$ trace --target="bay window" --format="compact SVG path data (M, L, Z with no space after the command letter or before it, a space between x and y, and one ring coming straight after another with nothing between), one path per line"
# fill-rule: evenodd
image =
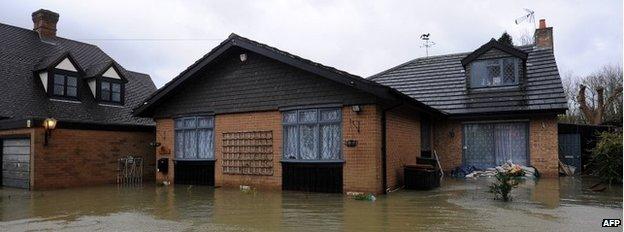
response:
M282 119L284 135L283 150L283 160L292 161L337 160L341 160L341 112L339 108L324 108L320 109L309 109L284 111Z
M176 160L214 160L214 116L194 116L192 117L183 117L175 120L175 143L174 147Z

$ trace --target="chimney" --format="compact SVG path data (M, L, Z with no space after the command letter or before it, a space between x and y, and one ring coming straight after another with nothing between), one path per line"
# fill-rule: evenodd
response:
M534 42L537 47L546 48L553 48L553 28L551 27L547 27L545 19L540 19L539 24L539 28L536 29L534 35Z
M59 15L58 13L43 9L41 9L32 13L32 20L34 24L33 30L37 32L42 39L47 38L52 38L56 36L56 25L59 19Z

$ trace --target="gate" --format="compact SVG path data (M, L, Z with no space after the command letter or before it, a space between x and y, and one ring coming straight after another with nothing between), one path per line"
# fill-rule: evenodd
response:
M570 165L575 167L575 174L580 172L582 163L581 162L581 139L580 134L576 133L572 134L559 134L559 159L565 164Z

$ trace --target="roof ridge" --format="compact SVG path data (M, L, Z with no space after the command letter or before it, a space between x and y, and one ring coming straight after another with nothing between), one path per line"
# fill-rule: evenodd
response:
M465 51L463 52L450 53L439 55L431 56L419 57L412 59L393 67L372 75L366 78L366 79L371 80L373 80L387 73L403 67L414 62L421 60L425 60L429 59L446 57L462 55L467 55L475 51ZM525 45L513 46L513 48L518 49L527 48L531 48L535 45L531 44L527 44Z

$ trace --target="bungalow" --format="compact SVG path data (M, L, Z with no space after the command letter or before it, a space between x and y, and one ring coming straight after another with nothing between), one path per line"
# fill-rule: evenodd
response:
M546 26L546 21L542 19L534 34L534 44L514 47L492 40L472 52L452 54L415 59L370 77L369 79L398 90L413 98L445 113L446 117L438 118L431 122L433 134L432 146L438 155L443 168L449 170L462 164L485 168L495 166L508 161L519 164L534 166L544 176L558 176L558 134L557 115L565 113L567 104L553 51L553 28Z
M403 165L415 163L417 158L437 153L446 170L462 164L488 167L510 159L515 162L535 166L543 173L551 176L557 174L557 133L556 114L564 112L566 105L552 50L552 28L542 27L536 32L536 45L515 47L491 41L473 52L416 59L367 79L316 63L258 42L233 34L152 95L134 112L135 116L155 118L156 130L158 170L155 179L181 184L203 184L219 186L251 185L262 188L332 192L364 192L383 193L403 186Z
M59 13L41 9L31 14L35 29L26 29L0 23L0 134L2 174L1 186L36 189L43 189L113 183L117 180L117 158L130 155L144 158L145 178L153 180L155 165L152 148L148 145L154 141L154 123L152 119L133 117L132 109L143 102L156 88L150 77L146 74L126 70L96 46L56 36Z

